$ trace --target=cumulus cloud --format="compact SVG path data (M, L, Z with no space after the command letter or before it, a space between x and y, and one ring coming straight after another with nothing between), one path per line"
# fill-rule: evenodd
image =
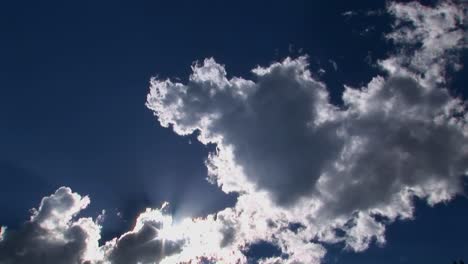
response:
M140 214L136 221L136 225L132 231L126 233L119 238L108 242L104 247L106 254L107 261L116 264L139 263L158 263L167 256L180 252L184 241L182 240L175 240L169 237L161 237L161 230L163 230L172 224L172 220L170 216L165 215L159 210L155 210L147 209L144 213Z
M321 109L333 108L327 102L327 92L323 84L312 79L307 69L306 57L295 60L288 59L281 63L276 63L267 68L258 68L253 71L259 79L255 82L239 78L228 80L223 66L218 64L212 59L206 59L202 65L194 65L189 84L185 85L168 81L153 80L148 106L154 110L164 125L172 124L175 131L181 134L188 134L200 129L200 140L204 143L217 143L220 152L233 152L230 158L231 166L240 165L244 176L256 186L268 190L279 203L293 202L308 192L320 175L321 169L338 150L338 143L333 135L326 134L324 130L313 130L314 122L320 122L328 114ZM215 165L225 155L221 154L208 161ZM225 186L239 192L245 186ZM231 177L216 176L225 185L229 185L224 179ZM312 159L304 159L303 156L316 156Z
M86 207L89 203L89 198L72 192L69 188L62 187L50 196L43 198L40 205L37 210L34 210L30 220L25 223L20 230L7 230L2 233L2 239L0 242L0 263L4 264L55 263L59 264L82 263L99 259L98 241L100 237L100 227L89 218L85 218L75 219L76 214Z
M199 219L186 219L176 222L161 209L148 209L139 216L132 230L99 246L100 221L76 217L89 203L89 198L74 193L68 188L62 188L43 200L28 222L19 230L0 229L0 263L29 263L40 258L45 263L111 263L124 264L145 263L249 263L245 253L253 245L261 241L273 244L280 249L281 255L262 258L259 263L319 263L326 253L325 244L342 242L349 250L364 251L374 242L384 245L386 225L398 219L413 218L413 198L425 199L430 205L449 200L462 191L461 184L467 173L468 155L468 115L463 101L449 94L446 67L459 64L458 52L466 47L465 19L467 10L461 3L447 2L430 8L414 2L389 4L387 10L395 17L394 30L387 35L387 40L395 42L397 49L390 57L378 62L383 72L363 87L345 87L342 105L332 105L326 85L314 78L308 69L308 57L291 58L252 70L252 78L228 77L225 66L210 58L192 65L192 73L187 83L152 78L147 105L154 112L162 126L169 127L180 136L199 132L198 140L204 144L215 144L217 149L206 158L208 179L226 192L237 192L239 196L235 206Z
M464 101L451 96L447 88L446 68L458 63L458 52L466 47L466 35L464 30L466 7L455 2L442 3L435 7L428 7L414 2L406 4L394 3L388 5L388 11L395 17L394 30L386 36L398 49L388 58L379 62L383 72L364 87L346 87L343 97L344 104L339 106L330 103L326 85L314 79L308 70L307 58L288 59L265 67L252 69L253 79L227 78L225 67L211 58L192 66L193 73L186 84L153 78L147 104L163 126L170 127L181 136L199 131L199 139L203 144L215 143L218 150L207 158L207 165L211 180L227 192L238 192L242 194L235 209L243 215L252 214L244 220L256 219L255 228L248 233L262 233L260 237L244 239L245 243L260 239L277 243L286 253L293 243L296 250L310 246L316 247L315 252L320 252L318 244L308 242L300 246L292 242L300 237L302 241L335 242L344 241L347 247L357 251L365 250L372 241L384 244L385 224L379 219L383 217L387 223L399 218L411 218L413 211L412 198L417 197L427 200L431 204L449 200L462 191L461 182L466 174L468 157L467 118ZM269 230L286 229L268 238L269 231L260 229L259 218L270 222ZM300 223L306 227L293 235L285 226L292 221ZM257 202L259 193L265 199L256 209L253 202L242 204L242 200L253 196ZM313 263L302 255L298 261ZM236 232L245 232L241 226ZM298 254L291 252L289 259Z
M172 234L164 234L172 224L172 218L159 209L148 209L139 216L133 230L126 233L119 237L107 242L103 246L99 245L101 227L98 223L100 216L94 221L90 218L77 218L77 215L89 205L90 199L86 196L82 196L73 192L69 187L61 187L53 194L43 198L38 209L33 209L31 218L19 230L13 230L2 228L0 234L0 264L29 264L33 263L58 264L126 264L135 263L147 264L158 263L166 257L180 252L182 245L186 242L181 238L171 238Z

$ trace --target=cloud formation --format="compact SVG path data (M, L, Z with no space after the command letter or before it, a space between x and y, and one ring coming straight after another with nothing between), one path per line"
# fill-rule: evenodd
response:
M286 250L293 243L290 237L305 236L306 241L332 242L345 241L347 247L358 251L365 250L373 240L384 244L385 223L376 219L383 217L387 223L399 218L411 218L413 211L412 198L417 197L427 200L430 205L449 200L461 191L461 183L466 174L468 161L467 118L464 101L450 95L447 86L447 66L459 69L458 52L466 47L465 20L467 9L461 4L446 1L433 8L413 2L407 4L395 3L388 4L388 11L395 17L394 30L386 36L398 48L392 55L379 63L383 72L364 87L346 87L342 97L344 104L339 106L331 104L326 85L313 78L309 71L306 57L290 58L266 67L252 69L253 79L227 78L225 67L211 58L192 66L193 73L186 84L153 78L147 106L154 111L161 125L172 128L177 134L184 135L199 131L199 139L203 144L216 143L217 151L208 157L207 164L211 179L227 192L238 192L242 194L240 200L263 196L265 201L254 210L253 201L243 204L239 202L235 209L245 214L250 210L256 219L270 220L272 224L298 222L306 227L295 235L286 235L287 230L274 237L261 238L282 245L292 259L296 253ZM262 207L279 214L258 216Z
M0 263L28 263L39 259L45 263L147 264L158 263L249 263L245 253L250 246L261 241L273 244L281 250L282 255L261 259L260 263L319 263L326 253L325 244L343 242L350 250L363 251L373 242L385 244L385 226L398 219L413 217L413 198L418 197L432 204L449 200L462 191L461 184L468 171L468 115L463 101L452 96L448 90L447 67L455 65L454 70L460 69L458 52L467 47L465 30L467 9L456 2L446 2L430 8L414 2L389 4L387 10L395 17L394 30L386 36L398 48L391 56L378 62L383 72L363 87L345 87L342 105L332 105L326 85L316 80L308 69L308 57L291 58L252 70L252 78L228 77L225 67L211 58L194 64L189 80L185 84L168 80L152 79L147 105L154 112L162 126L172 128L179 136L198 132L200 143L216 145L216 151L208 156L206 162L210 181L227 193L234 192L240 194L235 206L200 219L185 219L176 223L162 209L148 209L139 216L132 230L99 246L100 222L87 218L77 218L78 213L88 205L90 200L63 187L44 199L21 229L12 231L2 228L0 234Z
M83 263L87 260L93 261L100 258L99 251L98 241L100 237L100 227L89 218L74 219L76 215L88 205L90 201L88 197L83 197L78 194L74 193L68 188L64 187L58 189L55 193L42 199L41 203L38 209L33 211L31 219L25 223L20 230L7 230L2 233L2 239L0 242L0 263L5 264L54 263L60 264Z
M165 215L159 210L155 210L147 209L144 213L140 214L136 222L135 228L130 232L125 233L124 235L109 242L105 245L106 257L108 262L115 264L140 263L158 263L167 256L172 255L181 251L181 247L185 242L182 240L174 240L169 237L161 237L161 230L163 230L172 224L172 220L170 216Z

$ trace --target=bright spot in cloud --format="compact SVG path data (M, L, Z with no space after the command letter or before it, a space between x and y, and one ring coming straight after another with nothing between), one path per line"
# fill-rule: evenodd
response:
M466 48L466 29L460 25L466 18L467 9L461 2L449 1L429 8L416 2L388 4L388 11L395 19L393 31L385 36L398 46L398 50L379 62L382 72L363 87L345 87L342 106L331 104L327 85L312 76L306 56L285 59L267 66L254 67L252 80L239 77L228 78L226 67L211 58L194 64L187 83L152 78L147 104L163 127L168 127L181 136L199 132L198 140L203 144L215 144L217 149L206 158L209 181L217 185L226 193L235 192L239 195L236 205L203 218L174 220L166 213L168 204L164 203L159 209L148 209L138 216L133 229L101 245L99 241L103 215L96 220L77 217L90 203L90 198L73 192L70 188L61 187L53 194L43 198L38 208L33 210L31 218L16 232L2 227L0 234L0 263L30 264L43 257L53 264L216 263L249 263L245 252L257 242L269 243L278 248L281 255L262 258L258 263L320 263L326 253L325 244L343 242L346 248L355 251L365 251L372 243L385 244L386 225L400 219L413 218L415 198L423 199L431 205L448 201L461 192L468 168L468 116L465 102L451 95L447 86L447 68L454 65L460 70L459 53Z

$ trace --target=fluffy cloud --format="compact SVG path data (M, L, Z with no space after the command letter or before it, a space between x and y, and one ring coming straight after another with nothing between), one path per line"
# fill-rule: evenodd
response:
M240 178L248 177L248 181L258 187L269 191L279 203L285 204L295 201L310 190L314 185L327 161L337 154L340 142L336 140L336 136L330 135L322 127L329 127L325 124L314 129L315 123L326 117L323 109L332 108L327 101L327 92L323 84L312 79L306 68L307 64L305 57L294 60L288 59L281 63L276 63L267 68L258 68L253 70L259 79L255 82L238 78L228 80L223 66L218 64L212 59L206 59L202 65L194 65L190 81L187 85L153 79L148 105L160 118L161 124L165 126L172 124L178 134L192 134L196 129L200 130L200 140L204 143L216 143L220 152L229 151L233 152L229 161L233 166L240 165L242 172ZM224 185L226 185L233 172L229 171L225 173L217 173L216 178ZM225 165L216 162L226 154L222 153L209 159L210 164L227 169ZM225 186L228 190L245 191L244 185L238 186Z
M73 192L67 187L61 187L54 194L43 198L37 210L33 208L31 219L25 223L19 230L6 230L3 226L0 233L0 264L28 264L32 263L61 264L134 264L138 263L145 264L159 263L167 257L181 252L186 243L187 229L177 227L177 233L172 223L172 216L165 215L163 209L148 209L137 217L135 226L132 230L100 246L99 243L101 227L98 223L100 216L94 221L90 218L77 218L78 214L89 205L90 199ZM175 263L170 261L164 263Z
M227 192L238 192L242 195L235 209L241 215L246 217L237 226L237 240L245 244L261 239L278 244L288 256L290 262L303 247L314 246L316 252L320 252L319 245L309 241L330 242L344 241L348 247L357 251L365 250L372 241L384 243L385 224L400 218L412 218L414 197L425 199L431 204L449 200L461 191L461 182L467 171L468 157L468 127L464 101L451 96L447 88L446 68L458 64L458 52L466 47L466 35L463 27L467 10L463 5L452 2L442 3L433 9L414 2L406 4L391 3L387 10L395 17L394 30L386 37L395 43L397 50L392 56L380 62L383 72L363 88L346 87L341 106L330 104L325 84L313 78L308 69L307 58L288 59L265 67L258 67L252 70L253 80L236 77L229 79L224 66L210 58L192 66L193 73L186 84L153 78L147 104L164 127L171 127L177 134L186 135L199 130L199 139L203 144L215 143L218 150L206 159L211 179ZM292 222L301 223L305 228L293 234L285 227ZM301 262L314 263L306 257L312 255L311 250L303 250L306 254L297 258ZM264 230L261 226L261 220L272 224ZM241 225L252 220L253 228ZM295 240L308 241L301 245L295 244ZM262 203L255 207L260 195ZM243 204L243 199L252 201Z
M0 263L4 264L55 263L59 264L82 263L99 259L99 253L98 241L100 237L100 227L88 218L74 219L76 214L86 207L89 203L89 198L71 192L69 188L62 187L50 196L43 198L38 210L33 210L33 214L30 220L26 222L20 230L8 230L2 233L2 239L0 242Z
M387 35L387 38L392 39L399 49L399 54L384 61L385 67L393 73L404 70L415 72L421 76L425 85L429 85L444 83L446 80L445 72L446 74L447 65L456 70L462 66L458 63L458 52L462 49L466 48L468 44L466 34L468 8L463 2L453 1L442 2L435 8L427 7L416 2L412 2L405 4L389 3L388 10L395 18L394 31Z
M130 232L125 233L124 235L109 242L104 246L107 261L114 264L141 263L158 263L167 256L179 253L184 242L182 239L178 240L174 240L170 237L161 237L161 233L172 225L172 220L170 216L165 215L159 210L155 210L147 209L145 213L140 214L136 222L135 228Z
M193 73L185 84L168 80L152 79L147 105L154 112L162 126L172 128L178 135L187 135L198 131L200 143L215 144L217 149L206 158L209 180L226 192L236 192L240 195L235 206L200 219L185 219L176 223L161 209L149 209L139 216L132 230L99 246L100 222L87 218L77 218L78 213L88 205L89 199L72 192L69 188L62 188L43 200L28 222L18 231L0 229L0 263L30 263L39 259L45 263L147 264L158 263L249 263L246 253L252 245L261 241L273 244L281 250L282 255L261 259L259 263L319 263L326 253L325 244L343 242L346 248L362 252L373 242L385 244L385 226L398 219L411 218L413 214L413 198L418 197L432 204L447 201L462 191L461 184L467 173L468 155L468 115L463 101L450 95L447 86L447 67L455 65L459 69L458 52L467 46L464 26L467 9L461 4L446 2L432 8L413 3L390 3L387 10L395 17L394 30L386 37L396 44L397 50L390 57L380 61L382 73L363 87L345 87L342 106L330 103L327 86L311 76L307 57L291 58L266 66L253 69L251 80L238 77L228 78L225 67L211 58L192 66Z

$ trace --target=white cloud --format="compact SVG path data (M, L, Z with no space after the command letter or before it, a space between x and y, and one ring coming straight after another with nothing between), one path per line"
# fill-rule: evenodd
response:
M85 218L75 219L75 215L83 209L89 204L89 198L71 192L70 188L62 187L50 196L43 198L41 203L38 209L33 211L31 219L25 223L20 230L7 230L2 234L3 239L0 242L0 263L11 264L48 263L66 264L75 263L82 263L87 260L94 261L100 258L100 251L98 245L98 241L100 237L100 227L89 218Z
M208 179L226 192L236 192L240 195L235 206L200 219L185 219L176 223L161 209L149 209L139 216L134 229L98 247L102 217L97 220L76 217L91 201L64 187L42 200L41 204L20 230L0 230L0 263L30 263L39 259L52 263L145 263L248 263L245 253L251 245L261 241L274 244L282 251L282 255L260 260L261 263L319 263L326 253L325 244L343 242L346 248L356 251L366 250L372 242L385 244L385 226L395 220L413 218L413 197L425 199L430 205L449 200L462 191L461 182L467 173L468 155L468 115L463 101L451 96L446 87L446 66L458 62L457 52L466 46L465 32L459 26L465 20L466 10L450 1L434 8L424 7L416 3L388 5L388 10L396 19L394 31L387 36L399 45L399 50L380 63L384 72L362 88L346 87L343 97L344 106L330 104L326 85L314 79L308 69L307 57L289 58L266 67L255 67L252 80L236 77L228 79L225 67L211 58L192 66L192 73L187 84L153 78L147 104L154 112L162 126L171 127L179 136L199 131L199 142L216 144L217 151L207 156ZM290 228L295 223L300 228Z
M141 263L158 263L166 257L180 252L185 242L183 239L176 239L169 237L163 237L164 231L172 226L172 220L170 216L165 215L159 210L154 210L148 209L139 216L133 230L124 234L119 238L106 243L103 247L106 256L106 260L114 264Z
M207 163L227 173L227 178L220 171L216 177L226 190L245 191L252 184L261 189L270 191L274 199L283 204L293 202L309 191L320 175L321 170L328 160L340 150L335 136L326 134L324 129L315 125L331 117L334 107L328 104L328 94L323 84L312 79L307 67L306 57L302 57L296 60L288 59L281 63L276 63L266 68L259 67L253 70L258 79L256 82L239 78L228 80L223 66L215 63L213 59L206 59L203 65L193 65L193 74L188 85L166 81L152 80L151 93L148 98L148 106L155 111L164 127L171 124L176 132L182 135L192 133L196 130L200 130L200 140L204 143L216 143L219 149L218 156L213 155ZM241 186L229 186L234 173L237 179L234 184ZM314 159L305 159L301 156L316 156ZM317 156L317 150L322 153Z
M431 9L416 3L388 5L388 10L395 18L394 31L388 35L400 48L393 56L380 62L385 74L376 77L363 88L346 87L343 97L344 105L340 107L330 104L325 84L313 79L308 70L307 58L288 59L265 67L258 67L253 70L254 79L227 78L225 67L210 59L192 67L194 72L186 84L153 79L147 105L153 110L163 126L172 127L176 133L183 135L199 130L201 143L215 143L219 149L208 157L207 163L211 179L227 192L236 191L242 194L234 209L245 218L237 224L237 241L247 244L261 239L275 243L292 259L308 263L319 262L322 255L320 245L309 241L335 242L344 241L347 247L357 251L365 250L371 242L385 243L385 225L373 216L378 215L388 223L400 218L411 218L413 213L412 199L419 196L432 204L448 200L461 191L461 181L466 173L468 161L468 134L464 102L451 96L446 88L445 68L450 64L458 62L457 51L466 47L465 34L461 26L467 10L449 1ZM307 227L296 233L288 231L286 227L290 222L298 222ZM307 254L299 256L300 249L312 245L316 250L304 250ZM311 259L307 259L313 252L320 252ZM262 221L272 223L266 229ZM295 241L307 242L299 246Z
M458 70L461 66L458 62L458 51L467 47L468 43L468 39L465 29L467 25L466 17L468 13L468 9L466 5L457 1L448 1L440 3L436 9L422 5L417 2L411 2L406 4L390 3L387 9L395 18L394 29L387 37L395 42L400 48L399 54L386 60L382 63L387 69L393 72L403 69L415 72L421 76L422 80L428 86L445 82L446 78L445 74L447 65Z

